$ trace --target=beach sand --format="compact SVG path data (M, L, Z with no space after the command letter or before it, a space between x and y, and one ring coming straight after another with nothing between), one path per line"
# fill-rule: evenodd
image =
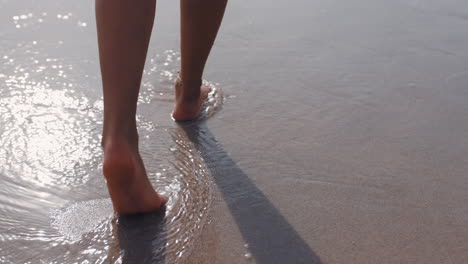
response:
M114 217L100 169L102 153L99 146L102 104L93 1L0 1L0 263L151 263L425 263L468 263L468 34L468 3L460 0L438 1L367 1L231 1L204 77L219 88L224 98L221 109L213 109L213 115L200 122L180 125L170 119L174 80L178 67L178 2L158 1L156 20L142 86L139 109L139 127L143 155L153 184L163 193L171 196L165 214L120 218Z

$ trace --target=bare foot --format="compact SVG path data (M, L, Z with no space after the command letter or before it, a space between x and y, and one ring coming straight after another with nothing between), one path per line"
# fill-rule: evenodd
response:
M103 173L106 179L109 192L113 204L114 210L117 214L132 214L156 211L167 202L167 198L160 195L153 188L148 178L141 158L138 152L138 148L131 145L123 141L107 140L104 149L104 154Z
M212 89L205 85L195 84L195 87L183 87L182 82L179 77L176 82L175 87L176 92L175 105L172 116L176 121L187 121L195 119L198 117L202 109L204 103Z

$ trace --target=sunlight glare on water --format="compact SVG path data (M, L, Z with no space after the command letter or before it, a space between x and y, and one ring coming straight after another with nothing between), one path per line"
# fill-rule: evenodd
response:
M0 248L2 252L0 262L15 263L29 263L32 258L41 263L72 263L86 261L93 263L131 261L140 262L142 256L147 261L163 259L169 263L175 263L187 256L208 219L212 193L212 184L203 161L188 138L181 133L177 133L175 138L167 132L175 127L164 127L151 121L145 114L138 114L141 153L151 181L158 191L170 198L163 218L159 215L151 215L141 218L118 218L114 216L101 170L102 153L100 143L102 120L102 99L96 92L88 94L100 86L90 87L90 82L83 65L90 61L74 59L49 53L51 43L39 39L20 42L0 57L0 223ZM179 54L170 50L152 58L147 66L139 100L140 106L155 107L156 103L169 114L173 101L173 83L178 70ZM223 100L219 89L214 89L205 108L204 117L208 117L218 110ZM23 28L29 26L28 22L52 17L44 12L40 15L30 14L13 16L14 24ZM73 14L67 12L57 15L54 19L82 21L69 25L78 28L86 28L86 22Z

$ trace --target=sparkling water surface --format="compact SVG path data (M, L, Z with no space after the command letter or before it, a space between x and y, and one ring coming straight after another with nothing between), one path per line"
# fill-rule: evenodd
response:
M141 153L151 181L158 191L170 198L165 211L140 217L118 217L114 215L101 170L102 151L100 146L103 104L100 89L100 80L95 43L88 42L91 29L89 24L92 13L80 14L93 9L89 6L48 2L42 7L38 5L23 6L12 1L2 1L1 35L0 74L0 243L2 263L102 263L115 262L140 263L158 261L162 263L175 263L186 256L209 218L209 210L212 198L212 184L203 161L182 130L170 120L169 114L173 103L173 86L179 66L180 54L171 50L149 56L145 70L139 101L140 108L159 110L137 114ZM202 118L207 118L218 110L222 102L221 92L213 84L206 82L214 88L206 105ZM149 121L148 115L160 115L169 121L163 125Z

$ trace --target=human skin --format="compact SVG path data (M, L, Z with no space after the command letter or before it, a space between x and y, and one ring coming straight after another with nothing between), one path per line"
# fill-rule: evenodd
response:
M103 170L114 209L117 214L132 214L156 211L167 202L167 198L159 194L150 183L138 147L138 134L136 120L137 103L141 80L154 20L156 5L156 0L96 0L96 15L99 51L104 101L104 121L102 139L102 146L104 151ZM175 85L175 103L172 115L176 121L192 120L198 116L211 88L202 85L202 76L207 59L214 42L224 14L227 0L181 0L181 65L180 76Z

